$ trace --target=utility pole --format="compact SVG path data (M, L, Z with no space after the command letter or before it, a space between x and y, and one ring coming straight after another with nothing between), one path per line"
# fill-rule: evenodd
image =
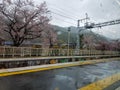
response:
M91 18L89 18L87 12L86 14L86 18L81 19L77 20L77 27L78 31L77 36L77 43L76 47L77 53L79 52L80 48L80 42L81 44L80 39L80 32L84 29L80 28L80 23L84 22L87 23L89 22L87 21Z
M77 38L77 42L76 49L79 50L80 46L79 40L80 42L79 34L80 30L79 26L80 28L80 20L78 20L77 23L77 31L78 29Z
M68 27L68 55L69 57L69 52L70 44L69 46L70 42L70 33L71 29L72 28Z

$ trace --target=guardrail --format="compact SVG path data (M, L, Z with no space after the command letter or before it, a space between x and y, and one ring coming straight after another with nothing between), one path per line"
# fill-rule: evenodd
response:
M70 50L66 49L62 49L46 48L40 48L24 47L11 47L1 46L0 49L0 58L15 57L26 57L41 56L68 56L68 52L69 52L69 56L78 56L93 55L120 55L120 53L117 51L108 51L92 50L77 50L77 51L74 49L68 49Z

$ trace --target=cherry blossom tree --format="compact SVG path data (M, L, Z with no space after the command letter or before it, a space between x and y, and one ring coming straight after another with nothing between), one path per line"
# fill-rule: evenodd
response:
M103 41L99 41L98 45L96 47L97 50L103 50L101 51L107 50L108 46L109 47L107 43L108 42Z
M110 44L110 49L116 51L120 51L120 41L118 40L113 40Z
M90 36L84 35L83 41L84 45L84 48L88 49L88 50L96 48L95 47L95 45L93 44L95 44L93 36Z
M42 31L44 31L46 26L49 22L51 17L50 14L49 10L48 10L45 2L41 3L40 5L36 5L32 0L2 0L0 3L0 32L5 32L9 35L11 40L12 40L13 44L13 46L19 46L26 40L31 39L40 38L41 36Z
M52 25L48 24L45 30L43 31L42 36L43 40L42 38L44 45L50 46L48 47L51 48L57 43L57 32L55 32L54 27Z

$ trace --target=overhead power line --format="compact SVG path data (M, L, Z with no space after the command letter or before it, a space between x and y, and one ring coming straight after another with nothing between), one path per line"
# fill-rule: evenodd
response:
M54 15L58 15L62 17L70 19L74 21L78 21L76 20L75 19L64 15L51 11L51 13L56 14Z
M53 3L47 2L49 5L59 10L59 11L61 11L70 15L73 15L74 12L71 11L75 11L75 9L73 10L73 8L70 7L66 7L66 8L71 8L70 12L69 10L66 10L65 8L62 8L60 7L58 8L58 6L56 4L53 4ZM76 16L72 16L76 18L79 18L79 15ZM77 17L78 16L78 17Z
M76 15L70 14L68 13L63 11L62 9L62 11L57 8L51 8L52 10L50 11L61 13L61 14L71 18L74 19L78 20L76 19L79 17L74 16Z
M79 18L74 15L72 14L74 13L70 13L62 9L55 7L56 8L50 7L52 10L56 11L65 15L71 17L78 19Z
M71 25L75 25L75 23L70 22L63 19L57 18L59 17L53 17L57 19L55 20L57 20L67 23Z

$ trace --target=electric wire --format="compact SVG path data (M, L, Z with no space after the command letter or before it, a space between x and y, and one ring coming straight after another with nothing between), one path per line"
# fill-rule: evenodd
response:
M56 17L54 17L56 20L61 21L67 23L71 25L75 25L75 23L70 22L60 18Z
M68 17L73 18L71 19L76 19L77 21L78 18L74 16L71 15L73 14L69 14L65 12L61 11L56 8L51 8L52 10L51 11L59 13L63 13L62 14L67 16Z
M64 15L51 11L51 13L52 13L59 16L70 19L74 21L78 21L76 20L75 19Z

